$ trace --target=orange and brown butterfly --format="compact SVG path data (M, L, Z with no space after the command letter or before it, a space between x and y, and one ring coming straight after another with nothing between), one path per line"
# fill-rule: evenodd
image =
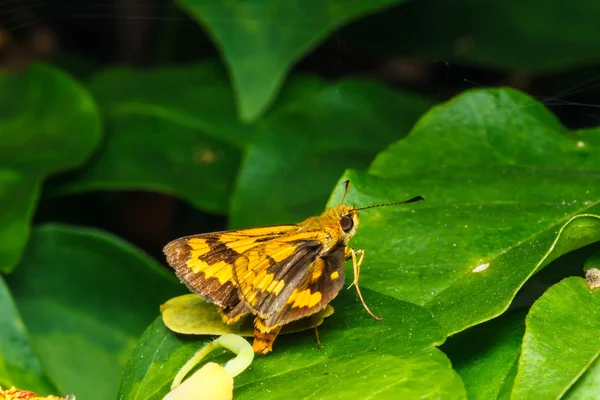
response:
M363 249L356 251L348 246L349 240L355 235L359 222L358 211L375 207L416 202L424 199L420 196L402 202L382 204L359 208L343 204L350 183L346 180L344 195L339 205L295 225L281 225L201 234L183 237L168 243L163 249L168 261L181 281L204 299L218 306L224 322L231 325L247 314L255 315L253 348L256 353L266 354L272 351L272 345L283 325L321 311L338 293L344 285L344 263L349 259L353 260L354 276L353 284L364 307L371 316L378 319L365 304L358 286L359 271L364 255Z

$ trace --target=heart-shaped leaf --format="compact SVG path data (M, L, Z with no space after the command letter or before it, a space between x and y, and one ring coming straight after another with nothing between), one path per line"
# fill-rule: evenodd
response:
M363 285L391 296L425 306L451 334L498 315L506 309L517 291L532 274L559 256L600 239L600 147L582 145L564 134L568 132L540 103L514 90L483 90L469 92L433 109L422 118L407 138L391 146L377 157L367 174L349 170L342 179L349 179L353 184L347 202L359 206L403 200L418 195L425 196L425 203L365 210L362 222L352 246L367 250L362 275ZM343 185L339 184L329 204L336 205L342 195Z
M0 118L0 204L0 272L10 272L18 261L25 246L29 233L29 225L38 200L42 182L49 175L76 167L86 160L101 138L101 122L97 108L88 92L70 77L51 67L43 65L33 65L23 72L15 73L0 71Z
M104 400L115 397L122 370L141 333L157 314L161 303L186 290L166 270L143 253L111 235L93 230L59 225L44 225L34 230L29 244L19 267L7 280L32 339L33 345L48 375L63 394L74 394L79 398Z
M600 290L590 290L584 278L572 277L564 280L548 289L541 298L534 303L527 317L526 328L518 370L512 393L512 399L552 399L561 398L568 390L596 361L600 352ZM583 390L582 386L577 390Z
M403 0L372 0L367 2L360 0L333 0L310 2L295 0L282 1L278 0L233 0L225 2L208 2L201 0L178 0L179 5L186 10L205 27L213 38L228 66L237 98L239 113L242 119L248 121L256 119L274 99L291 65L306 52L325 38L337 28L353 20L402 1Z
M239 398L299 398L308 397L330 399L343 397L362 398L414 398L429 397L455 399L465 398L463 385L443 354L433 347L444 340L444 333L431 315L420 307L366 290L364 294L373 308L384 317L384 321L375 321L365 311L352 293L343 291L333 303L336 312L319 327L319 335L322 346L321 351L316 348L314 334L310 331L281 336L275 343L273 353L263 357L256 357L249 369L235 379L234 397ZM144 334L126 369L120 393L120 399L159 399L167 393L172 380L178 370L209 338L190 340L189 336L179 336L172 333L158 319Z

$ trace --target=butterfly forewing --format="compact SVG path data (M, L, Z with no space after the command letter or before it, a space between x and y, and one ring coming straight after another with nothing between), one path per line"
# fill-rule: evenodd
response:
M263 243L281 236L297 228L295 225L282 225L266 228L256 228L244 230L217 232L183 237L167 244L163 250L167 257L167 261L175 270L177 275L184 284L207 300L227 310L236 307L240 300L233 275L233 266L237 258L246 251Z

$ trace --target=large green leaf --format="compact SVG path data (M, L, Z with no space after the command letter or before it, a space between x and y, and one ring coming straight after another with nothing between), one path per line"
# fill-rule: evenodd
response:
M469 92L433 109L422 118L407 138L396 143L378 156L367 174L349 170L342 179L350 179L353 185L347 202L358 206L402 200L417 195L424 195L426 203L371 209L363 212L361 225L352 246L367 250L362 275L363 285L391 296L425 306L451 334L496 316L505 310L517 291L534 272L561 255L600 239L600 147L582 146L565 135L566 131L540 103L514 90L483 90ZM338 204L343 189L341 182L331 198L330 205Z
M0 72L0 148L0 272L10 272L18 261L25 246L29 233L29 224L38 199L42 181L49 175L78 166L86 160L101 138L101 122L97 108L86 90L71 78L63 73L45 65L33 65L20 73Z
M469 399L490 400L508 398L503 396L503 389L508 386L508 394L512 386L512 381L516 372L523 335L525 331L524 314L520 312L512 312L498 318L474 327L449 338L442 348L451 360L453 366L463 379Z
M10 292L3 279L0 276L0 387L13 387L22 388L34 391L39 394L51 394L55 392L53 385L48 379L38 358L32 348L28 333L19 314Z
M221 213L225 212L239 164L241 151L253 135L253 128L240 123L236 117L232 95L222 68L213 61L198 65L142 71L122 68L111 69L96 77L91 83L91 89L102 109L107 125L105 142L86 167L55 182L54 194L75 193L91 190L109 190L142 189L174 194L205 210Z
M9 276L8 282L31 336L33 345L49 376L62 393L75 393L78 398L95 399L115 398L122 370L141 333L158 313L160 304L172 297L185 291L167 271L143 253L111 235L83 228L55 225L45 225L35 230L18 269Z
M418 118L431 106L430 102L414 94L392 91L377 83L349 78L333 84L322 84L304 78L294 80L285 88L280 104L258 124L259 136L249 147L243 162L231 203L229 225L235 228L298 222L307 217L321 212L334 184L345 168L365 169L377 153L395 140L406 135Z
M549 2L545 0L529 0L525 2L518 0L495 1L491 0L420 0L408 2L351 26L351 31L341 34L341 42L350 45L362 44L367 49L379 48L385 52L403 56L423 57L438 60L442 59L473 63L490 67L512 68L533 72L552 71L591 63L600 59L600 51L597 44L600 39L600 32L597 28L597 19L600 12L600 4L592 0L570 0L567 7L564 2Z
M512 393L513 399L559 399L586 371L595 361L600 354L600 290L590 290L585 280L578 277L572 277L564 280L550 288L543 296L534 303L527 317L526 328L518 370Z
M202 0L178 0L177 2L204 26L213 38L228 66L236 95L240 117L244 120L254 120L262 113L275 97L292 64L336 29L351 21L402 1L403 0L330 0L322 1L286 0L236 0L217 2L209 2Z
M248 370L236 378L234 394L239 399L318 398L322 399L345 398L363 399L396 398L430 398L465 399L463 384L444 355L434 346L444 341L445 333L429 313L420 307L366 290L364 294L371 306L384 316L384 321L376 321L367 314L352 292L343 291L333 303L336 312L318 328L322 349L317 350L313 331L306 331L279 337L275 343L273 352L266 356L257 356ZM178 336L168 330L158 319L145 333L129 363L123 379L120 394L121 399L162 399L177 371L209 338Z

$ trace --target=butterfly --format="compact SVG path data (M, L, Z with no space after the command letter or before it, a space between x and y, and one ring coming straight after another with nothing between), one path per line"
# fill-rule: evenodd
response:
M224 323L233 324L249 314L254 316L254 334L253 351L258 354L266 354L272 351L273 343L283 325L319 312L333 300L344 285L344 263L352 259L354 275L352 283L363 306L374 319L381 319L372 313L364 301L358 285L360 269L364 256L364 250L355 250L347 245L356 232L359 224L359 211L375 207L409 203L425 200L420 196L401 202L374 205L360 208L343 204L351 182L346 181L344 195L339 205L297 224L271 226L200 234L183 237L172 241L162 249L169 263L182 283L205 300L218 306Z

